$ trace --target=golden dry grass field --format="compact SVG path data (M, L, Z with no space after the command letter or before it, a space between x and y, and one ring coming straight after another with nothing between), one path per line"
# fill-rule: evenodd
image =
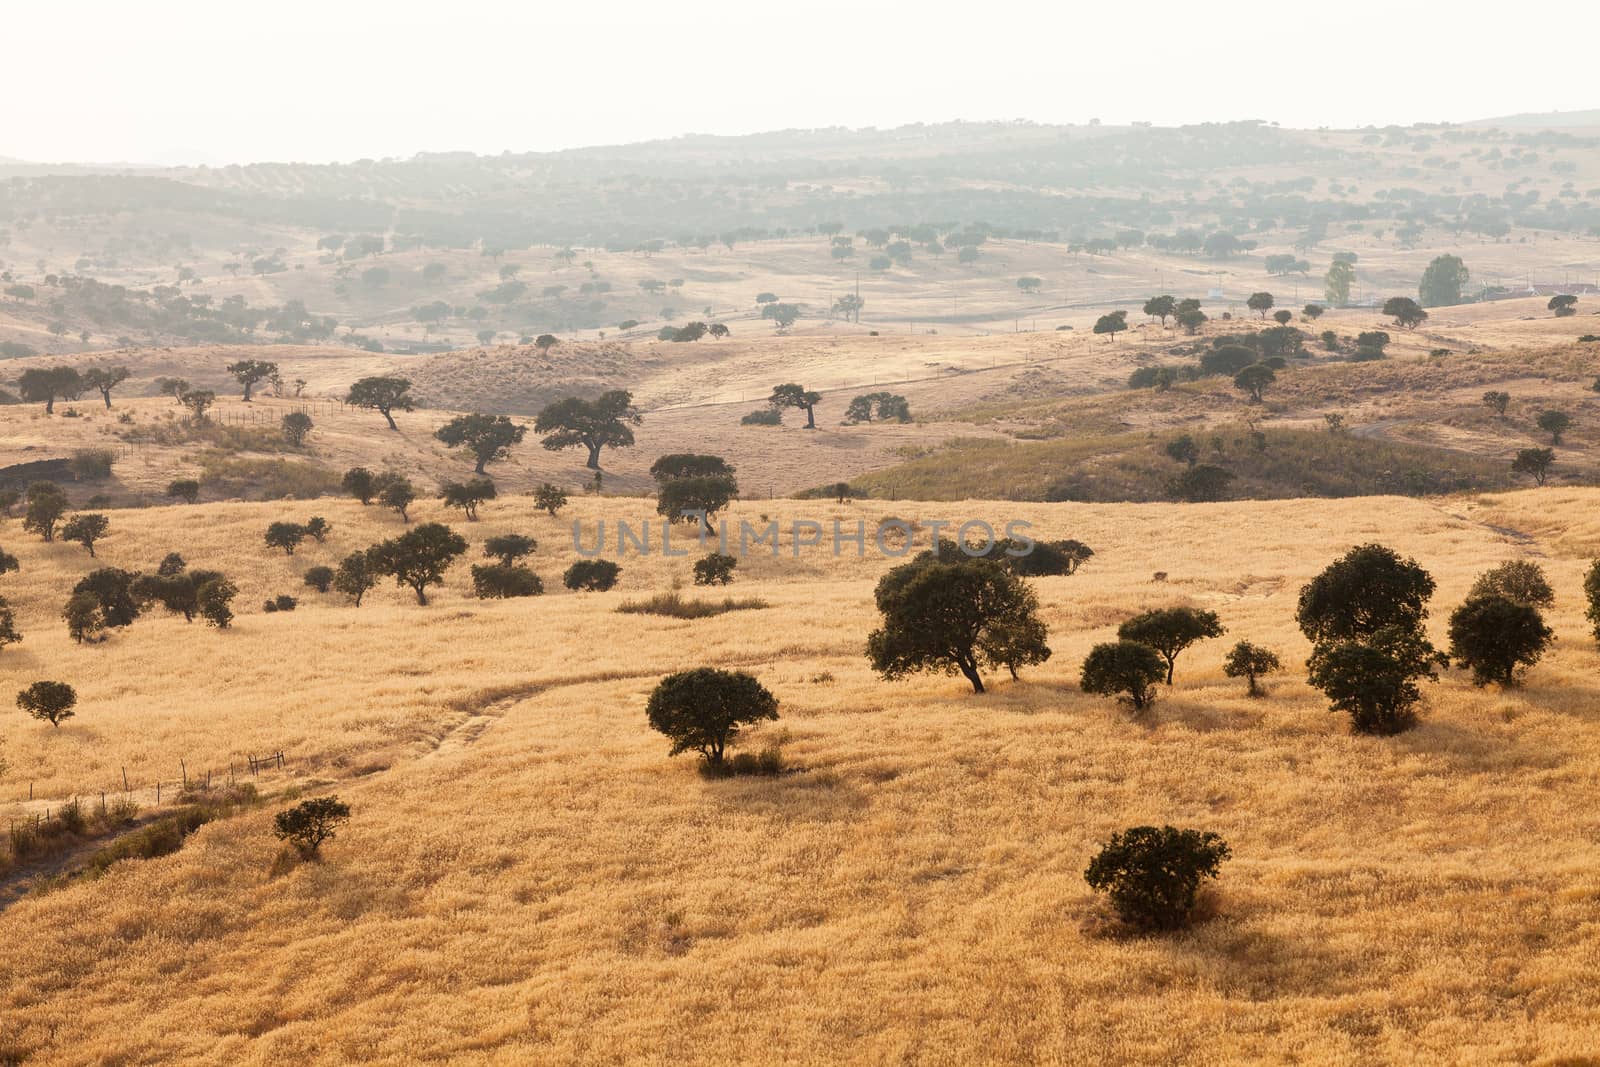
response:
M1600 550L1600 490L1557 488L1482 497L1127 505L745 501L734 519L919 520L1028 519L1038 536L1082 538L1097 554L1077 576L1035 580L1054 656L978 697L956 676L882 682L863 657L875 578L894 561L807 551L746 559L731 593L764 598L771 607L688 621L616 613L620 602L687 582L690 559L626 556L617 591L577 595L558 589L572 523L646 519L648 500L580 498L556 521L515 496L485 505L481 523L451 523L473 542L510 529L537 535L544 598L474 601L463 561L427 607L386 586L358 609L300 588L300 572L400 529L392 515L335 500L113 510L100 564L147 569L173 548L238 580L240 617L229 632L152 616L96 646L73 646L57 613L87 555L0 527L23 569L0 580L26 640L0 653L0 692L49 676L78 686L79 714L57 730L14 711L0 715L0 818L64 796L141 783L281 749L289 762L263 789L339 794L355 814L318 864L281 865L270 821L281 800L200 829L181 851L19 901L0 912L0 1053L31 1064L347 1062L556 1063L1579 1063L1600 1054L1600 816L1600 655L1583 619L1579 575ZM1432 636L1479 572L1504 559L1535 558L1557 586L1556 645L1517 691L1476 690L1458 670L1428 688L1421 726L1395 738L1355 737L1304 682L1305 643L1291 621L1298 586L1346 547L1375 539L1415 557L1437 577ZM1198 926L1169 938L1116 937L1081 877L1096 844L1126 825L1164 822L1219 831L1234 849ZM707 780L645 725L644 700L662 674L701 664L750 670L781 699L780 720L748 732L742 747L781 743L791 771L774 778ZM1184 653L1173 690L1142 718L1076 687L1082 655L1138 609L1179 602L1218 610L1229 634ZM1287 667L1258 701L1220 671L1223 651L1241 637L1279 650ZM267 522L316 513L334 523L329 542L286 557L260 544ZM262 615L259 601L280 591L306 595L295 613Z

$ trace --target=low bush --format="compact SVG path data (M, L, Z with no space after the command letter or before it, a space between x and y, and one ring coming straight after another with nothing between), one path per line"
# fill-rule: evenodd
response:
M643 601L626 601L616 609L620 612L632 614L651 614L686 619L706 618L734 611L763 609L770 606L767 602L758 598L726 598L721 601L684 599L676 591L655 595Z
M1216 833L1139 825L1114 834L1091 861L1083 874L1090 887L1106 894L1121 920L1144 929L1171 930L1186 925L1194 910L1201 881L1218 877L1220 864L1231 856L1228 846Z

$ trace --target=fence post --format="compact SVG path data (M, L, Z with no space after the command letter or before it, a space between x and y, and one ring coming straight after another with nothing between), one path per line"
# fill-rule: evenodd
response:
M186 792L188 788L188 783L186 769L186 765L183 759L180 757L180 766L182 773L183 788Z

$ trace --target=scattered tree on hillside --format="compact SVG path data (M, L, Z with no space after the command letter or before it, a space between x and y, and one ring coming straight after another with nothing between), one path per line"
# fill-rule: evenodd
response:
M1515 685L1519 672L1535 664L1554 639L1554 633L1544 622L1539 610L1532 605L1492 593L1473 595L1452 613L1449 626L1450 656L1460 664L1472 670L1474 685L1482 687L1494 682L1503 688Z
M1275 381L1276 376L1272 368L1263 363L1256 363L1241 370L1234 376L1234 384L1240 391L1245 392L1253 403L1261 403L1265 388Z
M385 472L377 477L375 484L378 502L382 506L397 511L403 522L410 523L408 509L417 496L416 488L408 479L401 475L390 472Z
M1420 281L1418 291L1421 304L1428 307L1456 305L1462 302L1464 288L1471 277L1463 261L1455 255L1445 254L1434 258L1425 270Z
M1332 710L1349 714L1356 733L1390 735L1409 729L1415 722L1414 706L1422 699L1418 683L1421 679L1437 680L1435 669L1440 657L1418 627L1387 626L1357 639L1331 639L1317 643L1308 662L1310 684L1327 694Z
M1093 333L1097 335L1106 334L1114 341L1116 334L1129 328L1126 321L1127 311L1119 310L1101 316L1096 322L1093 328Z
M1469 598L1484 596L1497 596L1537 608L1548 609L1554 605L1555 595L1542 567L1532 560L1514 560L1500 564L1479 576L1469 592Z
M274 832L277 837L292 844L304 858L309 859L319 856L322 844L336 836L336 829L350 818L351 808L335 796L308 799L291 808L277 813L274 819Z
M1324 569L1300 591L1295 615L1300 629L1312 643L1334 640L1360 640L1386 628L1419 630L1427 616L1426 605L1436 586L1431 576L1412 559L1404 559L1386 546L1370 543L1352 549Z
M1180 308L1176 315L1176 322L1191 336L1195 335L1208 319L1205 313L1197 307L1191 308Z
M1492 390L1483 394L1482 402L1503 419L1506 414L1511 398L1508 392Z
M1576 305L1579 297L1569 294L1562 294L1551 297L1547 305L1547 309L1553 312L1556 317L1568 317L1576 314Z
M193 478L179 478L173 482L166 483L166 496L191 505L200 498L200 484Z
M485 478L478 478L465 483L444 483L439 494L441 500L446 507L460 508L468 521L478 521L477 509L481 502L497 498L496 488L493 482Z
M433 435L447 446L464 448L475 458L475 474L484 475L487 463L508 458L511 446L522 442L527 431L527 426L513 424L507 415L494 416L476 413L454 417Z
M1329 268L1325 276L1325 297L1328 302L1336 307L1342 307L1348 304L1355 274L1353 265L1347 262L1336 260Z
M93 513L76 514L64 524L61 530L62 540L83 545L91 558L95 557L95 544L106 535L109 528L109 520L105 515Z
M377 477L365 467L354 467L345 472L341 484L345 492L359 500L363 506L369 505L377 492Z
M1571 427L1573 420L1567 413L1554 410L1548 410L1540 413L1537 419L1538 428L1551 435L1551 444L1556 445L1561 444L1561 435Z
M1286 309L1279 309L1273 313L1274 320L1281 326L1285 326L1290 322L1293 317L1293 313Z
M25 510L22 526L24 531L38 534L46 542L54 541L57 524L70 506L64 491L53 482L43 481L30 484L25 493Z
M1308 320L1314 322L1324 314L1326 310L1322 305L1315 303L1307 303L1302 310L1302 315Z
M904 397L885 391L859 395L851 400L845 413L844 424L851 425L863 422L880 421L895 421L903 423L911 421L908 403Z
M207 412L216 400L216 393L210 390L190 390L183 393L180 397L180 401L191 413L191 420L196 423L203 423L207 421Z
M291 412L284 415L281 420L281 431L285 439L291 446L298 447L302 446L313 428L313 421L309 415L303 412Z
M469 548L466 540L447 526L437 523L424 523L397 537L380 543L369 549L369 564L377 574L395 577L397 585L410 587L415 593L419 605L427 605L427 586L442 584L444 571Z
M1600 559L1596 559L1585 574L1583 587L1587 605L1586 610L1586 617L1592 625L1595 638L1600 642Z
M1157 295L1147 300L1142 309L1144 314L1153 318L1158 318L1164 327L1168 318L1177 314L1177 301L1172 295Z
M252 393L254 386L278 373L278 365L274 362L250 359L236 362L227 366L226 371L235 378L243 388L242 400L249 403L252 399Z
M133 588L139 575L116 568L103 568L91 572L75 584L71 593L90 595L96 600L105 627L130 627L140 614L141 609Z
M921 670L962 673L979 694L985 690L978 668L1005 666L1014 674L1019 667L1043 662L1050 657L1043 624L1037 618L1038 596L1022 581L999 564L988 560L945 562L927 558L892 568L878 583L874 596L883 624L868 637L867 654L874 669L891 681Z
M1549 469L1555 461L1555 452L1549 448L1526 448L1518 451L1511 464L1512 473L1525 474L1533 477L1537 486L1545 486Z
M85 372L82 380L84 385L101 393L106 410L111 410L111 393L119 385L130 377L130 370L124 366L94 367Z
M614 587L620 575L621 568L614 562L609 560L596 559L575 561L563 574L563 583L566 588L576 591L591 591L604 592Z
M633 406L631 393L619 389L604 393L592 402L571 396L546 407L538 414L534 427L535 432L543 436L542 446L547 450L556 451L582 445L588 452L587 467L599 471L601 449L605 447L629 447L635 443L631 427L640 425L643 420Z
M319 593L327 593L331 586L334 576L333 568L323 565L319 565L308 569L303 576L304 584L314 589Z
M556 517L561 509L566 506L568 499L567 492L551 483L546 482L541 484L533 493L534 504L538 508L546 511L552 518Z
M778 700L749 673L702 667L669 675L662 679L650 696L645 712L651 727L669 738L672 744L668 755L697 750L708 765L721 767L727 746L736 738L741 726L778 719Z
M30 368L19 375L18 384L20 396L25 402L44 402L46 415L53 414L56 399L76 400L80 396L85 385L75 368L63 366L46 368Z
M1273 293L1261 291L1251 294L1247 299L1246 304L1249 309L1257 312L1259 318L1265 319L1267 311L1273 309L1274 303Z
M1175 461L1193 467L1197 462L1200 456L1200 451L1192 436L1184 434L1166 444L1163 450L1166 455Z
M77 696L73 687L65 683L54 681L37 681L17 693L16 702L18 707L40 721L48 721L57 729L63 721L74 716Z
M306 528L301 524L283 521L275 521L269 525L264 535L264 541L269 547L282 549L287 556L292 556L295 550L308 534Z
M62 612L62 617L66 622L70 638L79 644L96 642L101 639L105 625L98 601L91 593L75 593L69 599Z
M774 387L768 403L773 410L780 411L786 408L795 408L805 411L807 418L806 429L815 429L814 409L821 399L821 394L806 390L803 386L795 383L785 383Z
M500 566L509 567L515 565L518 561L533 553L537 548L537 542L534 538L517 534L505 534L488 538L484 543L483 552L485 557L497 560Z
M1120 918L1131 925L1154 930L1172 930L1186 925L1192 915L1201 881L1218 877L1221 863L1230 857L1230 849L1216 833L1139 825L1113 835L1087 866L1083 876L1092 889L1106 893Z
M1224 674L1229 677L1245 677L1247 681L1247 695L1254 697L1264 695L1264 691L1258 683L1258 678L1264 675L1277 672L1281 669L1281 662L1274 652L1241 640L1229 652L1224 662Z
M22 634L16 629L14 613L5 597L0 597L0 651L7 645L22 641Z
M733 556L716 552L712 552L693 564L693 583L701 586L726 585L733 581L733 573L737 565L737 559Z
M658 485L657 512L672 521L685 520L707 523L738 495L738 485L734 477L735 469L720 457L685 453L662 456L651 466L650 473Z
M231 607L231 603L238 593L238 588L234 583L219 575L199 584L196 593L196 601L198 612L209 624L221 629L228 629L234 616Z
M415 402L409 393L412 383L406 378L395 376L373 376L362 378L353 383L347 394L346 403L356 407L375 410L382 414L391 430L399 429L392 416L393 411L409 412L414 410Z
M787 303L769 303L762 307L761 318L773 321L779 332L786 331L800 318L801 312L798 305Z
M1040 278L1032 276L1024 276L1017 279L1016 285L1024 294L1032 294L1037 293L1043 283Z
M1408 297L1391 297L1383 305L1382 313L1393 318L1398 325L1408 328L1414 328L1422 324L1428 317L1428 313L1419 306L1416 301Z
M340 563L332 579L332 587L337 591L351 598L355 606L359 607L364 596L376 583L378 575L373 568L369 552L362 551L349 554Z
M1167 491L1173 497L1191 503L1215 502L1225 498L1229 486L1236 477L1232 472L1212 464L1201 464L1188 469L1167 483Z
M1196 641L1223 636L1225 630L1215 612L1185 607L1174 608L1148 610L1122 623L1117 633L1120 640L1140 642L1156 650L1166 662L1165 682L1172 686L1176 657Z
M190 383L185 379L174 377L157 377L153 383L157 395L170 397L181 406L183 394L190 390Z
M1135 711L1142 711L1155 700L1155 688L1167 674L1167 666L1158 652L1148 645L1139 642L1120 640L1098 644L1091 649L1081 668L1080 687L1084 692L1099 695L1124 697Z

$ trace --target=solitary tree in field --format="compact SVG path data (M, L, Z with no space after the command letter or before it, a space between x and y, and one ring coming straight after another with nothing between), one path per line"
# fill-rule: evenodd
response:
M94 544L104 537L109 528L109 520L105 515L94 513L76 514L64 524L61 530L61 536L63 540L83 545L92 559L96 556Z
M1006 666L1014 675L1017 667L1044 662L1052 654L1044 642L1045 630L1037 616L1038 598L1026 584L997 562L975 559L946 563L927 557L892 569L879 582L874 593L883 624L868 637L867 654L875 671L892 680L923 670L953 673L959 670L979 694L985 691L979 667Z
M408 379L396 376L373 376L360 379L352 383L345 402L353 406L377 411L382 414L391 430L399 429L392 416L394 410L409 412L414 410L415 400L408 394L412 384Z
M1257 312L1259 318L1265 318L1267 311L1271 310L1274 305L1274 296L1269 292L1262 291L1251 294L1246 302L1249 309Z
M1037 293L1043 283L1041 279L1031 276L1024 276L1017 279L1017 286L1024 294L1032 294Z
M778 719L778 701L756 678L744 672L702 667L665 676L651 694L645 711L652 728L667 736L672 742L669 755L695 750L711 766L721 766L726 750L742 726Z
M1541 430L1551 434L1551 443L1557 445L1561 444L1561 435L1571 427L1573 419L1566 413L1554 410L1543 411L1538 417L1537 424Z
M484 475L487 463L508 458L511 446L521 442L527 431L527 426L514 424L506 415L494 416L482 414L456 416L437 431L435 437L448 446L464 448L475 458L475 474Z
M538 414L533 430L543 437L542 447L553 452L582 445L588 452L586 467L599 471L601 450L606 447L631 447L634 443L633 427L642 424L642 418L633 406L631 393L623 390L612 390L591 401L569 397L548 406Z
M1124 696L1135 711L1142 711L1155 700L1154 687L1162 681L1168 669L1160 654L1153 648L1141 642L1120 640L1094 645L1081 667L1080 686L1087 693L1108 696Z
M1480 687L1495 683L1503 687L1515 686L1519 672L1536 663L1554 639L1554 632L1545 624L1537 607L1492 593L1472 596L1452 613L1450 620L1451 657L1473 671L1473 683Z
M1165 682L1170 686L1173 682L1173 673L1177 656L1188 647L1200 640L1222 636L1225 630L1215 612L1184 607L1148 610L1122 623L1117 633L1120 640L1140 642L1156 650L1166 663Z
M192 504L197 501L200 491L200 483L194 479L178 479L169 483L166 489L166 495L187 504Z
M369 550L371 566L377 573L394 577L397 585L408 586L415 592L419 605L427 605L426 590L428 586L442 584L444 571L468 548L466 539L441 523L425 523L414 528L399 537L382 542Z
M1518 451L1511 464L1512 473L1530 475L1539 487L1545 485L1549 469L1555 461L1555 454L1551 448L1526 448Z
M1596 559L1586 573L1583 587L1587 605L1586 617L1591 624L1596 641L1600 641L1600 559Z
M1428 317L1428 313L1414 300L1408 297L1391 297L1383 305L1382 313L1393 318L1398 325L1408 328L1414 328L1422 324Z
M494 483L487 479L480 478L464 483L446 483L441 487L440 498L445 506L460 508L464 513L468 521L477 521L477 509L481 502L494 499L497 495Z
M1508 392L1492 390L1483 394L1482 402L1501 418L1505 417L1511 397Z
M786 408L795 408L805 411L807 418L806 429L815 429L814 409L821 399L821 394L806 390L802 385L794 383L786 383L775 386L768 400L769 406L775 411L780 411Z
M620 575L621 568L613 561L601 559L585 559L574 562L563 574L563 583L566 588L575 591L587 591L606 592L614 587Z
M1126 320L1127 312L1123 310L1118 310L1101 316L1096 322L1093 328L1093 333L1097 335L1108 335L1113 341L1116 334L1128 328Z
M567 505L568 495L564 490L550 483L546 482L541 484L533 493L534 503L537 508L544 510L553 518L557 516L560 510Z
M304 858L310 859L319 855L322 844L336 836L336 829L350 818L351 808L335 796L307 799L294 807L277 813L274 820L275 835L292 844Z
M1471 277L1463 261L1455 255L1446 254L1436 257L1426 268L1419 284L1419 298L1423 306L1447 306L1462 303L1463 290Z
M712 551L693 565L693 576L694 584L703 586L726 585L732 582L737 564L737 559L733 556Z
M1552 297L1547 305L1547 309L1553 312L1556 317L1568 317L1576 314L1576 305L1579 297L1569 294L1560 294Z
M59 728L61 722L74 716L74 709L77 702L77 695L73 687L65 683L54 681L37 681L17 693L16 703L18 707L38 720L50 722L53 727Z
M254 386L278 373L278 365L274 362L250 359L236 362L227 366L227 371L239 382L243 389L242 401L249 403L252 399L252 393Z
M1258 677L1281 670L1281 662L1274 652L1241 640L1230 651L1225 659L1223 672L1229 677L1245 677L1247 681L1247 695L1254 697L1263 695L1264 691L1258 683Z
M1302 315L1308 320L1314 322L1324 314L1326 309L1322 305L1315 303L1307 303L1302 310Z
M130 377L130 370L122 365L113 367L93 367L83 374L83 384L101 393L106 410L111 410L111 393L119 385Z
M1106 893L1120 918L1131 925L1162 931L1183 927L1193 914L1201 881L1218 877L1221 863L1230 857L1230 849L1216 833L1177 829L1171 826L1139 826L1114 834L1095 856L1083 874L1092 889Z
M77 370L71 367L57 366L48 368L31 368L23 372L18 379L19 393L24 401L45 403L45 414L53 414L55 399L75 400L81 394L84 384Z

